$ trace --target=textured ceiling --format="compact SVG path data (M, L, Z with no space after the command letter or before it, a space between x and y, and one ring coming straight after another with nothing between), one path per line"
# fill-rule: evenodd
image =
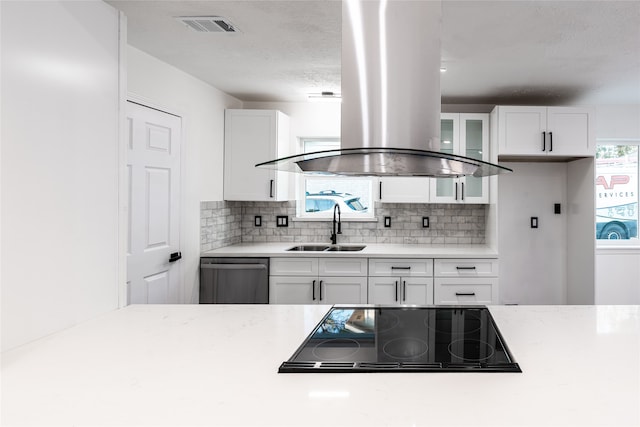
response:
M442 63L448 69L441 77L442 102L472 104L535 104L556 105L574 103L613 104L640 103L640 0L622 1L445 1L442 7ZM340 90L341 2L324 0L254 1L237 0L233 1L121 1L106 1L126 14L128 21L128 40L131 45L181 69L244 101L302 101L311 92ZM235 34L195 32L177 21L174 16L218 15L226 18L241 30Z

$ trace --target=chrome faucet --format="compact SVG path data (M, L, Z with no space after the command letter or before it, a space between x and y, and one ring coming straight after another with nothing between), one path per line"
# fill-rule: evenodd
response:
M334 205L333 216L332 230L331 239L331 243L336 245L337 241L337 234L342 234L341 231L341 214L339 205L337 203ZM338 218L336 222L336 219L336 210L337 208ZM336 230L336 223L337 225L337 233Z

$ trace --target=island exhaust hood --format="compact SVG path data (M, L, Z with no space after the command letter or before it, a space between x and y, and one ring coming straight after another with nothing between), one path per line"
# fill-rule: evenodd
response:
M441 5L438 1L388 0L342 0L342 78L341 149L295 155L258 164L257 167L275 168L282 171L359 176L427 176L432 177L487 176L512 171L507 168L472 158L440 153L440 49Z

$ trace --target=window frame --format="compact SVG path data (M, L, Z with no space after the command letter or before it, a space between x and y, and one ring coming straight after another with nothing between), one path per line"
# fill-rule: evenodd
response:
M318 212L306 212L306 189L308 180L318 181L325 180L329 181L337 179L344 180L367 181L369 186L369 193L371 200L366 213L352 213L343 209L341 211L341 220L346 222L355 221L361 221L365 222L376 221L374 204L376 200L374 196L374 186L377 181L375 177L353 177L333 175L306 173L298 173L296 179L296 188L295 192L296 196L296 221L323 221L332 220L333 216L333 210L322 211ZM304 155L305 149L306 142L324 142L333 144L341 142L339 137L298 137L298 151Z
M597 185L594 181L594 236L596 243L596 249L603 249L636 248L640 248L640 214L638 220L638 231L636 237L628 239L617 239L612 240L606 239L598 239L596 234L597 226L597 196L598 190ZM640 193L640 138L598 138L596 141L596 149L602 145L625 145L638 147L638 156L639 158L637 178L638 182L638 189L637 193ZM594 155L594 180L598 178L597 163L597 157ZM635 194L638 201L638 208L640 208L640 194Z

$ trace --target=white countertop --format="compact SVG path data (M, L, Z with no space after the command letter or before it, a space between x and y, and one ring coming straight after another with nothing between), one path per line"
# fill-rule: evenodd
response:
M551 425L558 426L640 426L640 306L490 306L492 314L523 373L451 373L277 374L279 364L289 358L329 308L325 306L221 305L153 305L127 307L2 354L2 425L150 425L397 426L450 425L481 426Z
M341 257L372 258L376 257L393 258L494 258L498 256L496 251L484 245L432 245L410 244L385 244L363 243L366 247L361 251L346 252L286 251L291 247L306 244L291 242L279 242L275 243L242 243L200 253L204 257L281 257L285 256L304 257ZM313 245L322 245L322 243L307 243ZM344 244L344 246L351 246L360 244Z

